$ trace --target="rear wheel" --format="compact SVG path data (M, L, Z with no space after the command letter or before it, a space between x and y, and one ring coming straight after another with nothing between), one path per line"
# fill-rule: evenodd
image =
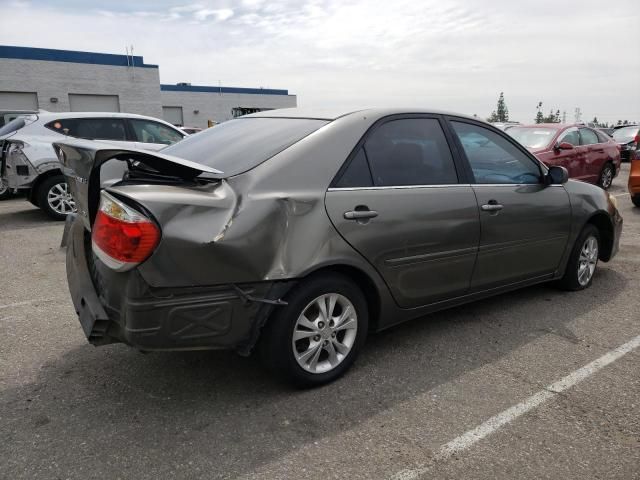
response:
M287 298L288 305L277 309L267 325L261 339L260 349L264 360L276 373L300 387L312 387L333 381L343 374L353 363L366 337L368 325L368 310L364 296L358 287L346 277L338 274L330 274L309 278L301 283Z
M600 237L598 229L589 223L583 230L575 243L563 277L558 283L559 287L566 290L575 291L587 288L591 285L599 257Z
M38 206L42 209L52 218L58 220L64 220L68 214L76 212L75 203L70 193L68 185L63 175L55 175L44 180L39 186L35 196Z
M12 192L8 186L6 180L0 178L0 201L5 200L12 197Z
M609 189L613 181L615 175L615 171L614 166L610 163L606 163L601 172L600 177L598 183L602 188L606 190Z
M640 207L640 193L639 195L635 195L631 197L632 202L636 207Z

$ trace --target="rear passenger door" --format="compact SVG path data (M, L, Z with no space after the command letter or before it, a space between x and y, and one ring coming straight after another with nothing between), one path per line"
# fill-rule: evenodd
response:
M569 237L571 213L568 194L562 185L545 186L540 164L508 137L476 122L452 118L450 124L466 157L473 187L480 209L481 232L479 250L471 284L472 291L487 290L531 279L549 277L557 270Z
M440 117L404 116L385 119L373 126L357 146L339 173L326 194L326 209L333 223L341 235L378 270L386 282L397 303L405 308L421 306L465 294L468 290L478 247L480 230L477 203L471 186L460 178Z
M583 162L581 179L591 183L597 183L602 169L608 158L604 148L599 139L595 131L589 128L585 128L581 127L579 130L581 143L582 147L585 151L585 156Z
M181 140L186 134L161 123L149 120L141 119L129 119L129 123L131 127L134 137L137 143L137 148L155 151L157 151Z

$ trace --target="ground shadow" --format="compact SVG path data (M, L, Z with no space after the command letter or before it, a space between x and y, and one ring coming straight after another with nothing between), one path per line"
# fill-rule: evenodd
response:
M134 466L149 478L168 475L180 466L180 477L233 478L292 452L298 446L351 429L384 410L430 390L500 358L551 331L562 331L568 323L597 306L615 301L627 282L618 272L605 268L597 270L597 292L562 293L547 286L533 287L442 312L372 336L355 367L342 379L321 389L298 391L273 380L254 358L242 358L228 352L162 353L144 355L120 345L95 349L87 345L71 350L43 367L36 381L4 392L0 404L6 424L2 429L0 457L11 460L5 465L11 477L52 477L54 473L66 478L70 472L92 472L82 478L115 476ZM580 299L567 308L566 295L580 295Z

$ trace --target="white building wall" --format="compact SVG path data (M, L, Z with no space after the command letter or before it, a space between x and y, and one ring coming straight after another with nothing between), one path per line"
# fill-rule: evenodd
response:
M0 58L0 91L17 92L38 92L38 108L50 111L69 111L69 93L103 95L118 95L121 112L140 114L162 118L162 104L160 100L160 84L158 68L116 66L52 61ZM53 96L59 101L53 104L50 100Z
M202 92L178 91L161 91L162 106L169 107L182 107L183 113L184 125L196 127L206 128L208 120L219 123L233 118L232 109L237 107L271 109L297 107L297 95L274 95Z

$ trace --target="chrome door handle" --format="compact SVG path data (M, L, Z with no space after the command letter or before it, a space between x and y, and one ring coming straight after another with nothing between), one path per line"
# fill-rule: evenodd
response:
M370 219L378 216L378 212L371 210L356 210L354 211L348 211L344 213L344 218L350 220Z
M503 209L503 205L497 204L484 204L486 205L482 205L481 208L483 211L487 211L491 212L495 211L499 211Z

